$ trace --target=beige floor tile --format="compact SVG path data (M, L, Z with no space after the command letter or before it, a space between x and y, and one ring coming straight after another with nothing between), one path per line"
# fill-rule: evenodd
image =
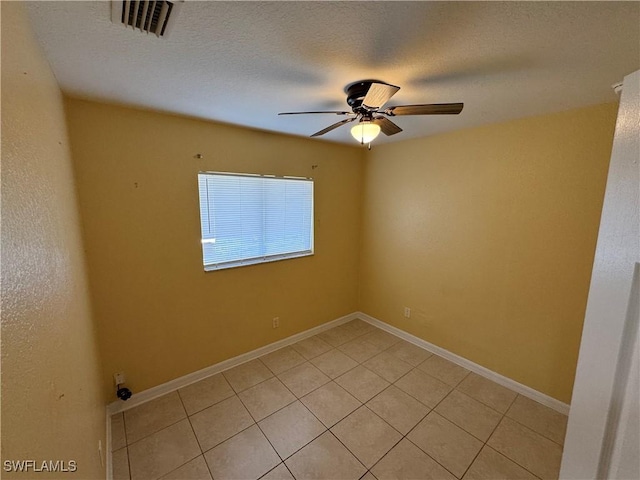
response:
M124 413L119 413L111 416L111 447L112 451L119 450L127 445L126 438L124 422Z
M435 409L435 411L452 422L482 441L486 442L502 418L501 414L472 398L454 389Z
M157 478L172 471L201 454L198 443L188 420L185 419L128 446L131 476L132 480L141 479Z
M127 443L131 444L141 439L166 427L173 424L186 417L186 413L177 392L173 392L133 408L124 412Z
M251 387L269 378L273 377L272 373L259 359L255 359L226 371L223 374L235 392L239 392Z
M354 327L349 324L344 324L338 327L337 327L342 334L342 338L347 339L347 341L354 339L363 335L367 333L367 331L363 331L363 327L357 327L359 326Z
M185 387L178 391L188 415L191 415L210 406L234 395L234 392L222 374L217 374Z
M433 354L409 342L401 340L389 348L387 352L408 363L415 367L424 361Z
M364 340L370 343L383 349L386 349L397 343L401 340L400 338L387 332L378 329L378 330L369 333L361 337Z
M309 360L318 356L327 351L331 350L333 347L329 344L317 336L313 336L292 345L292 348L302 355L305 359Z
M285 347L260 357L260 360L276 375L292 368L305 362L305 358L292 348L290 347Z
M519 394L506 415L542 435L563 446L566 432L567 422L567 416L538 403Z
M209 470L204 457L200 455L177 469L162 477L162 480L212 480Z
M372 398L386 388L390 383L370 370L360 365L339 377L335 381L357 399L364 403Z
M335 327L325 331L317 335L321 339L333 347L337 347L353 339L354 337L353 335L349 334L339 327Z
M415 398L430 408L434 407L451 391L452 387L430 376L419 370L414 369L395 383L397 387Z
M355 332L360 335L362 335L370 332L376 330L376 327L360 319L356 319L346 323L342 325L345 330L351 330Z
M356 457L365 467L370 468L379 460L403 437L403 436L364 405L331 428L331 431Z
M537 480L535 476L518 465L491 448L485 445L472 464L463 478L465 480Z
M377 480L375 476L369 471L363 477L362 476L360 480Z
M359 401L340 386L334 382L330 382L301 398L302 403L327 427L331 427L362 405Z
M429 408L395 386L392 385L386 389L368 402L366 405L389 424L401 433L405 435L428 414Z
M340 480L356 480L363 476L367 469L333 436L330 432L326 432L285 461L286 465L297 480L319 480L323 479Z
M337 349L333 349L311 360L311 363L328 376L333 379L343 374L349 370L357 366L357 362L349 357L341 351Z
M388 381L392 383L396 381L412 369L413 367L409 364L386 352L382 352L363 363L363 365L376 373Z
M230 479L244 480L257 479L272 469L280 463L280 459L258 427L254 425L205 453L204 456L214 479Z
M558 478L562 453L562 447L528 428L508 418L504 417L487 443L488 445L523 467L535 475L545 480Z
M363 340L364 337L359 337L338 347L341 351L356 361L361 363L381 352L383 348Z
M454 476L422 451L405 438L398 443L395 447L372 468L372 472L378 480L455 480Z
M409 434L407 438L452 473L460 478L472 462L484 444L434 411L425 417Z
M296 400L294 396L283 384L278 378L272 378L244 391L238 395L242 402L251 414L255 421L259 421Z
M494 409L501 413L505 413L507 411L518 394L500 385L474 373L470 373L457 387L460 391Z
M284 463L280 463L277 467L273 469L259 480L295 480Z
M419 365L418 368L428 374L454 387L457 385L469 374L469 370L462 367L437 355L433 355Z
M318 388L331 380L331 379L310 363L307 362L283 373L279 375L280 380L299 398Z
M261 429L282 459L286 459L298 450L326 431L326 428L301 402L297 401L261 421L259 425Z
M129 464L127 448L121 448L112 452L112 472L113 480L129 480L130 478Z
M190 417L190 420L198 440L204 452L250 426L254 423L253 419L238 397L234 396L216 404Z

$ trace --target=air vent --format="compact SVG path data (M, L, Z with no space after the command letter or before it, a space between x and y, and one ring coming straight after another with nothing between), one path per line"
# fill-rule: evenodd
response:
M155 34L158 37L166 37L170 31L171 26L175 21L176 14L182 2L168 1L164 0L154 1L137 1L125 0L121 1L113 0L112 5L111 19L113 23L119 23L138 31Z

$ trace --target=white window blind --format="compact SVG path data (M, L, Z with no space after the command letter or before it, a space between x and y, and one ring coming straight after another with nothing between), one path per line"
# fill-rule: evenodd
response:
M205 270L214 270L309 255L313 254L313 180L304 178L284 178L254 175L221 173L198 173L203 259Z

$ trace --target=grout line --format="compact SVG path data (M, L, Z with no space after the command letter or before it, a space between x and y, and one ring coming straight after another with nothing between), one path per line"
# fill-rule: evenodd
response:
M128 448L127 446L123 447L125 448L127 455L127 466L129 475L129 479L133 478L132 477L131 466L131 462L129 453Z
M569 405L512 379L491 370L423 339L415 336L410 333L362 312L355 312L356 317L388 333L415 345L424 350L438 355L451 362L469 370L477 375L493 382L516 393L519 393L530 399L562 414L567 415L570 407Z
M281 459L284 464L285 460L290 458L315 440L320 436L324 434L328 429L306 406L298 399L297 401L315 418L324 429L321 433L315 436L315 437L304 444L285 458L282 458L282 457L276 449L276 453L280 456ZM268 438L266 439L269 440L267 435L263 430L263 434ZM265 419L267 418L269 417L265 417ZM274 414L276 413L275 411ZM275 446L274 449L275 451Z
M203 452L202 455L203 455L218 447L219 446L235 437L244 432L250 428L258 425L255 422L250 425L240 430L224 440L219 442Z
M267 476L270 473L276 469L281 465L284 465L284 462L282 461L269 470L259 477L258 476L257 480L260 480ZM286 469L286 464L285 467Z
M170 474L183 467L188 463L200 457L201 456L203 456L202 452L194 457L189 459L172 470L168 472L163 474L158 480L162 479L165 476ZM208 469L208 465L203 457L203 459Z
M275 447L271 441L266 433L257 422L255 424L263 436L267 441L280 460L280 464L281 463L285 462L282 456ZM273 468L275 468L278 466L276 465L277 466Z
M442 416L445 420L451 423L473 438L481 442L482 445L465 471L465 474L474 462L482 449L486 445L486 441L481 440L476 437L461 426L456 424L456 423L444 416L439 414L436 409L452 392L456 391L460 393L465 393L457 390L457 386L461 384L464 378L455 386L450 385L422 370L417 367L429 359L428 358L417 366L414 367L408 372L390 385L395 385L395 383L415 369L440 382L446 385L452 389L439 401L436 404L433 408L425 404L409 393L403 390L396 386L398 388L404 393L408 395L423 405L430 409L407 433L403 437L403 439L407 438L406 439L415 446L426 455L434 461L443 468L449 472L457 478L457 476L441 463L426 452L420 447L410 440L408 437L413 430L429 415L432 413ZM495 411L501 415L500 420L496 424L492 433L493 433L501 421L505 414ZM390 451L389 450L376 464L384 458ZM468 397L474 400L473 397ZM515 397L512 402L512 404L515 400ZM486 406L489 408L494 409L488 406ZM491 436L490 434L487 441ZM464 377L468 376L468 374ZM478 402L481 403L483 402Z
M331 433L354 457L358 461L367 469L363 476L365 475L378 463L406 437L403 434L397 430L384 419L378 415L366 405L366 401L353 411L337 422L330 428L328 429ZM355 453L350 450L348 446L341 441L341 440L331 429L335 427L347 418L358 410L363 407L365 408L374 415L395 431L401 435L401 438L389 448L385 454L379 459L370 467L368 467L362 463ZM369 401L374 398L392 385L389 385L382 391L372 397Z
M188 417L184 417L163 427L158 430L152 432L129 444L127 444L127 448L134 445L145 439L170 427L174 426L182 421L186 419L188 419Z
M538 478L540 477L529 470L529 469L514 459L501 452L487 443L487 447L491 448L503 456ZM505 413L499 423L496 427L492 433L492 435L505 418L516 423L529 431L534 434L537 434L541 436L546 439L548 439L532 429L509 417ZM548 440L561 447L562 451L564 447L556 443L549 439Z
M237 366L225 371L220 372L223 376L234 392L235 394L239 394L264 382L273 378L277 376L260 360L260 356L254 359ZM270 376L262 380L255 384L240 390L236 390L232 383L229 379L225 374L236 368L244 366L254 361L257 361L269 372Z
M508 415L511 408L517 399L516 397L505 414L503 415L509 419L528 429L537 434L559 446L564 450L564 445L558 442L544 434L535 430L531 427L521 422L517 419ZM516 396L522 396L523 398L527 398L519 394Z
M127 455L127 464L129 475L129 479L131 479L132 478L130 457L128 449L129 444L126 429L126 419L124 413L125 412L121 412L122 417L124 434L125 442L125 447ZM111 469L113 472L113 466L112 464ZM110 419L111 421L111 416ZM113 460L113 455L112 458Z
M405 436L406 439L417 448L430 458L448 472L452 474L455 478L459 478L439 461L431 456L428 452L424 451L421 447L412 441L408 437L418 426L428 416L432 413L439 415L441 415L434 410L455 390L455 386L439 401L437 402L435 406L431 408L431 407L427 406L431 410L418 422L417 422ZM419 369L416 367L414 368L424 373L432 378L436 379L435 378ZM406 392L406 393L424 405L426 405L410 394ZM471 435L470 433L460 427L465 433ZM444 416L445 420L452 422L445 417ZM445 384L449 387L451 385ZM404 392L401 388L400 390ZM472 461L470 465L473 463ZM441 381L437 379L436 380Z
M277 467L282 463L295 479L295 477L284 461L286 459L282 457L266 434L262 429L259 423L280 411L290 406L297 401L321 424L324 430L285 458L289 459L294 455L327 432L330 432L346 449L361 464L366 468L365 475L369 472L397 446L401 441L405 439L415 446L426 455L447 471L451 471L417 445L411 441L408 437L424 420L428 416L435 411L437 407L455 391L466 396L499 414L500 418L488 436L486 440L481 440L469 432L463 427L443 415L444 419L462 430L462 431L483 444L465 470L463 477L467 473L478 457L480 453L485 447L490 448L505 458L514 463L533 475L537 476L514 460L508 457L489 445L488 443L501 423L507 418L530 431L539 435L543 438L563 448L564 447L553 440L512 418L507 415L520 394L506 387L505 388L517 394L512 400L504 413L496 410L491 406L477 399L458 389L458 388L469 376L473 372L469 371L454 387L417 367L423 364L436 354L416 345L416 347L425 352L431 354L427 358L415 365L404 360L393 353L387 352L395 358L411 366L411 369L393 382L391 382L374 371L364 365L367 362L392 348L403 340L398 336L372 325L373 330L368 330L354 336L347 341L335 346L325 341L332 348L310 358L303 355L294 348L292 348L304 361L277 374L262 361L262 357L269 355L285 348L293 347L294 344L284 346L279 349L254 358L272 374L269 378L262 380L256 384L237 392L225 375L225 371L219 372L234 393L230 396L214 403L190 415L186 413L186 409L180 392L176 388L182 407L199 447L200 453L204 458L204 451L191 422L191 416L201 412L217 404L236 396L250 416L254 423L215 445L210 450L217 447L250 428L254 425L258 426L259 430L282 461L262 476L266 475ZM379 459L369 468L333 433L331 429L336 426L362 407L364 407L372 413L395 431L398 431L385 420L367 406L367 403L381 394L393 385L405 394L417 401L428 409L427 413L405 434L398 432L401 436L399 440ZM329 428L300 400L317 390L333 382L352 396L354 395L335 381L341 377L359 366L368 369L388 383L386 387L364 403L354 396L360 405L355 409L336 422ZM247 406L238 395L273 378L277 379L293 396L295 400L280 408L258 421L250 411ZM396 383L406 376L410 374L414 369L421 373L451 388L444 397L437 402L433 408L425 404L413 395L396 386ZM330 380L300 396L296 395L278 376L281 375L304 364L305 362L317 369L324 375ZM323 355L332 351L336 351L346 355L350 358L355 361L356 365L348 370L333 378L332 378L311 362ZM356 360L339 348L348 343L360 339L366 343L375 347L382 349L370 357L362 361ZM368 335L377 331L383 332L398 339L399 340L385 347L381 347L363 338ZM125 440L125 447L127 450L127 458L129 470L129 474L131 477L131 468L128 448L130 445L127 437L126 428L126 422L124 412L120 412L122 415ZM164 427L141 438L132 443L132 445L150 436L174 425L185 419L181 418L180 420ZM194 459L190 459L172 471L176 470ZM329 329L316 335L320 338L321 333L325 333L333 329ZM205 458L205 460L208 470L213 475ZM334 327L334 329L341 328L344 324Z
M187 413L186 408L184 404L184 400L183 400L179 391L177 391L184 410L187 417L186 417L197 443L200 450L200 455L203 455L204 453L199 439L191 422L191 416ZM205 462L206 464L206 460L205 458ZM207 463L207 467L208 469L208 465Z
M538 479L542 478L541 477L535 474L525 467L509 457L505 455L498 450L487 444L486 443L486 447L494 451L499 455L518 466L533 476Z
M349 452L356 460L359 463L365 468L365 473L362 475L366 475L366 472L370 470L369 469L342 441L337 436L331 429L326 430L331 435ZM335 427L340 421L333 426ZM341 421L344 420L343 418Z
M296 480L296 479L292 471L291 471L286 463L286 462L283 461L282 463L289 472L294 480Z

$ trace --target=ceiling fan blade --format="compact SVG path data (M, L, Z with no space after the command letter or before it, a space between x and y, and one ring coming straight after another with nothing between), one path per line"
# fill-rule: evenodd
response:
M377 109L383 106L400 88L396 86L388 84L373 82L371 85L365 97L362 102L362 105L371 109Z
M311 114L326 114L347 115L354 114L353 112L341 111L308 111L306 112L286 112L278 113L278 115L290 115Z
M425 115L448 114L459 114L463 108L464 103L447 103L445 104L435 104L413 105L395 106L387 108L383 113L390 116L407 115Z
M347 123L354 121L358 117L353 117L355 118L349 118L336 123L331 125L330 126L311 135L311 137L315 137L323 135Z
M381 132L388 136L396 134L401 132L403 130L397 125L388 119L384 117L374 117L373 122L381 127Z

